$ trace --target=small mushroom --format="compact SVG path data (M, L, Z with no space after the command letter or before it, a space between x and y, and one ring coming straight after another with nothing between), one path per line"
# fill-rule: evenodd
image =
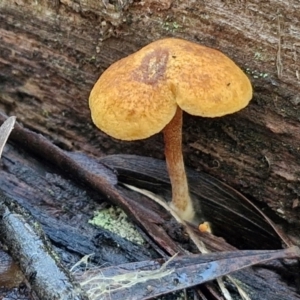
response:
M182 110L190 114L205 117L217 117L233 113L247 106L252 97L252 88L249 79L235 63L219 51L184 40L173 38L167 38L151 43L135 53L112 64L101 76L92 89L89 99L89 104L93 121L97 127L112 137L123 140L137 140L147 138L161 131L164 135L166 161L172 187L172 200L170 206L184 220L193 221L195 213L189 193L188 184L184 166L182 151Z

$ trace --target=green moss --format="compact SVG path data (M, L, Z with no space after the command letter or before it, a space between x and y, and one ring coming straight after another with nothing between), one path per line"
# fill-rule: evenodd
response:
M42 109L42 116L46 118L49 118L50 114L48 110L44 109Z
M174 32L180 28L183 27L176 22L176 21L171 22L165 21L167 22L162 23L162 28L167 31Z
M144 240L135 228L133 224L129 221L127 216L124 211L117 207L112 207L95 212L94 218L88 221L90 224L101 227L114 233L130 241L134 242L138 244L143 244Z
M247 68L246 71L246 73L250 75L254 78L256 79L259 78L266 78L270 75L267 73L260 72L256 70L250 70L250 68Z

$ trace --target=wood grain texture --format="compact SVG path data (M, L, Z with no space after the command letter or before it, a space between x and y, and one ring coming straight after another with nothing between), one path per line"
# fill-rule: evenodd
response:
M97 156L115 153L140 154L163 158L163 144L161 135L137 142L121 142L110 138L95 128L92 124L87 103L89 92L99 75L113 62L131 53L150 42L159 38L170 36L180 37L219 49L230 57L249 74L255 90L254 98L248 107L239 113L218 119L205 119L185 115L184 136L184 155L187 165L195 169L201 169L221 179L252 198L265 203L284 220L291 225L285 229L295 231L300 224L298 219L300 190L299 186L300 176L300 83L300 22L298 16L300 5L296 0L285 1L273 0L261 2L257 0L243 1L226 1L214 0L209 2L180 0L108 1L85 0L81 1L64 0L50 1L2 0L0 4L0 109L10 115L14 114L27 127L50 137L56 144L65 149L82 151Z

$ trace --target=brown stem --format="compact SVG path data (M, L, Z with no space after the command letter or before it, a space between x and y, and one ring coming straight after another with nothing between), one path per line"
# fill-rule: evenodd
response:
M164 135L165 147L165 153L166 161L171 183L172 187L172 199L171 206L177 213L182 219L189 221L193 219L194 215L194 211L191 199L190 198L187 179L184 164L182 152L182 111L178 106L175 115L169 124L165 127L163 131Z

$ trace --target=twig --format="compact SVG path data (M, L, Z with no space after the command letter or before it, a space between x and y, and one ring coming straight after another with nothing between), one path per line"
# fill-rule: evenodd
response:
M60 263L56 258L57 256L53 251L52 247L40 227L30 214L23 209L12 199L7 197L0 190L0 239L8 248L9 252L15 261L18 262L22 271L29 282L31 287L40 299L46 299L61 300L65 299L84 300L89 300L84 293L71 277L69 273Z

